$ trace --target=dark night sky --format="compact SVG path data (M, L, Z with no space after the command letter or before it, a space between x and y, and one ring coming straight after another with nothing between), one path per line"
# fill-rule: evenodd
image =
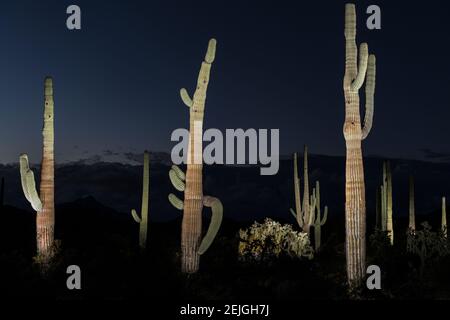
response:
M19 153L28 152L33 162L40 162L43 97L43 80L46 74L54 76L55 92L56 157L59 162L89 157L110 150L117 152L140 152L145 149L168 152L171 148L170 135L174 128L187 127L188 111L179 98L178 90L185 86L192 92L195 86L198 72L209 37L218 39L217 57L213 67L206 108L205 128L280 128L281 153L290 153L307 143L313 153L339 155L346 151L342 131L344 112L342 81L344 70L344 1L64 1L53 1L17 1L0 4L0 36L2 47L0 54L1 126L1 162L17 161ZM377 55L377 81L374 126L371 134L364 144L365 154L407 158L443 157L450 152L450 78L448 8L444 1L428 1L426 6L404 1L377 1L382 10L382 31L370 31L365 28L366 7L374 2L357 1L358 27L358 42L369 42L369 50ZM82 31L70 31L65 28L66 7L71 4L80 5L82 12Z

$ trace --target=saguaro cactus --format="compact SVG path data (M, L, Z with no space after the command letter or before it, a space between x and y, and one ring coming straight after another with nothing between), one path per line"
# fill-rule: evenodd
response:
M325 216L321 217L321 213L320 190L320 185L318 181L317 180L316 185L314 191L315 213L315 214L313 226L314 226L315 241L315 252L319 251L321 244L321 227L326 223L328 214L328 208L329 207L325 206L324 211L324 215Z
M392 219L393 212L392 183L392 177L390 163L389 161L384 161L383 166L383 184L381 188L382 198L382 223L383 227L382 230L388 232L389 239L391 244L393 244L394 240L393 220Z
M444 237L447 238L447 227L446 210L446 198L444 197L442 197L442 212L441 225L441 229Z
M210 39L207 52L199 73L196 90L192 100L185 88L181 89L180 94L183 101L190 109L190 129L188 151L187 175L185 175L177 166L173 166L169 174L171 180L175 188L180 191L184 191L184 201L180 200L173 194L169 194L169 201L178 209L183 211L182 231L181 240L182 254L181 261L182 265L181 268L183 273L194 273L198 271L199 267L199 256L203 254L211 244L219 229L222 220L223 208L219 199L203 195L202 178L202 166L203 151L202 147L203 123L206 94L210 76L211 66L215 58L216 46L216 39ZM212 211L212 219L206 235L200 244L202 228L202 212L203 206L211 207Z
M53 89L53 83L51 77L45 78L45 97L43 135L43 152L41 170L40 195L37 194L33 171L29 167L28 155L24 154L20 155L20 167L21 181L24 194L26 198L31 204L33 208L37 213L36 225L37 231L37 257L40 262L47 264L54 255L54 225L55 221L54 202L54 112Z
M413 233L414 235L416 226L415 225L415 204L414 185L414 177L410 174L409 181L409 232Z
M310 233L310 228L314 220L314 216L311 210L309 188L308 161L308 150L306 144L304 147L304 163L303 167L304 175L304 190L303 203L301 200L300 183L300 179L298 174L297 153L294 153L294 184L295 206L295 211L291 208L290 210L296 219L302 231L308 234Z
M361 44L359 52L359 67L357 63L356 28L356 13L354 4L345 4L345 32L346 46L345 73L343 85L345 100L345 121L343 130L346 143L346 202L345 206L346 218L346 253L348 282L351 287L359 286L365 276L366 252L366 213L365 192L364 171L361 144L362 140L366 139L372 127L374 103L376 62L375 55L368 55L368 46L365 42ZM366 108L364 126L361 125L359 90L362 86L366 78Z
M140 218L135 209L131 209L132 216L137 223L139 223L140 228L139 229L139 245L142 250L145 250L147 242L148 217L149 192L149 154L146 150L144 153L143 184L141 212Z

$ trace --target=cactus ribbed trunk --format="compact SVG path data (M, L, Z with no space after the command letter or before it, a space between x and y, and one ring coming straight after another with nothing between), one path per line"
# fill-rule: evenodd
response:
M346 178L346 202L345 206L346 214L346 246L347 272L349 284L358 286L365 275L366 241L366 218L365 195L364 174L361 147L359 143L359 149L356 141L348 140L347 145Z
M45 261L48 260L53 256L55 215L54 208L54 113L53 86L51 78L45 78L45 95L44 118L44 122L42 134L43 136L43 152L41 170L40 195L42 206L42 210L37 213L36 225L37 231L37 255Z
M186 176L186 185L184 203L184 209L182 225L182 272L187 273L194 273L198 271L200 257L198 253L198 248L201 240L202 222L203 196L202 177L202 164L195 164L193 160L196 152L202 154L202 149L198 149L199 145L198 141L194 143L195 137L194 132L200 128L195 124L191 113L190 130L190 138L188 151L189 159Z
M357 66L356 24L356 12L354 4L345 4L345 39L346 46L345 73L343 85L345 100L345 120L343 131L346 143L346 187L345 191L346 201L345 205L346 233L346 254L348 283L351 288L360 286L365 275L366 253L366 213L365 190L363 160L361 144L368 135L372 127L373 109L373 99L375 87L375 55L368 55L368 47L366 43L361 44L360 49L359 66ZM366 77L366 108L364 126L361 124L359 90L365 81Z

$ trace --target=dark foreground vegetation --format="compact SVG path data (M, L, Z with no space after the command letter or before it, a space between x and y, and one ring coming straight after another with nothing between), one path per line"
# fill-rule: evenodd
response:
M238 259L239 228L246 228L252 223L237 223L226 219L217 239L202 259L199 274L185 276L179 272L180 219L168 223L150 224L147 253L140 253L138 246L138 230L130 215L119 213L100 204L92 198L88 197L72 203L59 206L56 237L60 240L59 252L47 277L42 279L32 257L35 251L34 226L35 214L6 206L1 209L0 246L0 281L3 297L48 298L62 300L93 299L118 300L135 298L166 299L173 301L234 300L244 299L259 300L334 299L338 300L352 298L375 299L450 299L450 257L433 249L434 243L427 243L427 254L423 262L418 255L407 252L406 221L396 220L396 243L391 247L384 234L379 232L374 235L372 226L368 228L368 264L378 264L382 271L382 290L356 292L350 297L346 290L343 215L332 217L323 228L322 251L311 260L301 260L282 256L277 259L256 263ZM68 290L66 286L66 268L70 265L79 265L82 271L82 290ZM439 226L438 214L427 216L418 216L418 223L428 220L430 225Z

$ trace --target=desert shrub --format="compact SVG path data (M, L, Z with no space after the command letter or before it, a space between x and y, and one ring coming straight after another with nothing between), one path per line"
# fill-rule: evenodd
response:
M407 240L407 251L412 254L417 255L420 259L420 273L422 274L425 268L434 264L450 254L450 247L446 237L444 236L442 232L433 232L431 226L427 222L421 223L422 229L414 232L416 233L408 233Z
M291 225L287 224L283 225L266 217L264 223L255 222L249 229L239 231L240 240L239 245L239 256L241 260L248 261L264 261L270 259L277 258L281 255L286 255L291 257L312 259L314 251L311 246L309 238L306 233L294 231Z

